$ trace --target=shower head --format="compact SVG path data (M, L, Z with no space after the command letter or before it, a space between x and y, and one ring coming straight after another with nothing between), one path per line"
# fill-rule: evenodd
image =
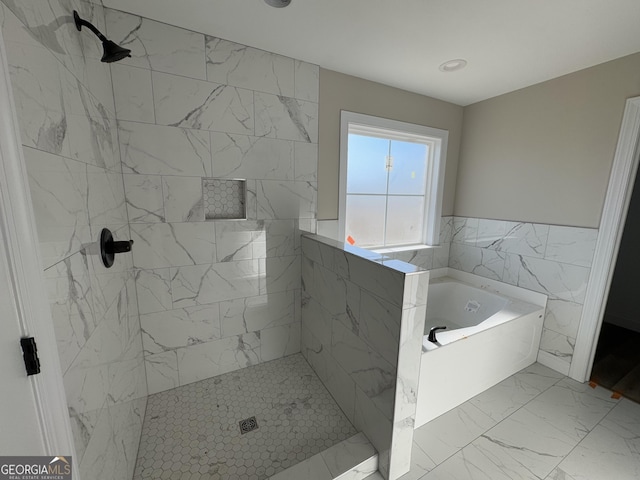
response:
M264 0L267 4L273 7L280 8L288 6L291 2L291 0Z
M110 63L118 61L126 57L130 57L131 50L124 48L109 40L93 25L89 22L80 18L78 12L74 10L73 15L76 27L78 31L81 31L82 26L86 26L90 30L100 39L103 45L103 54L101 61L105 63Z

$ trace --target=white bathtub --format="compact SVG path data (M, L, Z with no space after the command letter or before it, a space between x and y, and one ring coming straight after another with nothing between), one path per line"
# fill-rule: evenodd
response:
M547 297L541 294L452 269L432 270L427 303L427 313L420 370L416 419L416 428L466 401L536 361L542 329ZM430 327L447 326L447 330L439 330L435 336L440 346L427 340Z

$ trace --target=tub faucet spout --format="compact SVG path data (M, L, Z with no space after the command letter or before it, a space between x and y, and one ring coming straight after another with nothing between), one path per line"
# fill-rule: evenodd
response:
M433 343L439 344L439 343L436 338L436 332L439 330L444 330L448 328L445 326L436 326L438 327L433 327L430 329L428 337L428 341L432 342Z

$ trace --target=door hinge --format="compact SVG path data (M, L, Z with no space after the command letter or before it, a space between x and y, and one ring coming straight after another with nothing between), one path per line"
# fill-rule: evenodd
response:
M27 338L21 338L20 342L23 352L23 357L27 374L28 376L40 373L40 361L37 354L37 346L34 337L29 337Z

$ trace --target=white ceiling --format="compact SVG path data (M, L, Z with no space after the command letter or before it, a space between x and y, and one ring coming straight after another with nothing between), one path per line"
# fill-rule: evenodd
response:
M469 104L636 52L640 51L640 0L292 0L290 6L280 9L270 7L260 0L103 0L106 6L317 64L324 68L334 70L463 105ZM469 66L458 72L442 73L438 68L441 63L456 58L466 58Z

